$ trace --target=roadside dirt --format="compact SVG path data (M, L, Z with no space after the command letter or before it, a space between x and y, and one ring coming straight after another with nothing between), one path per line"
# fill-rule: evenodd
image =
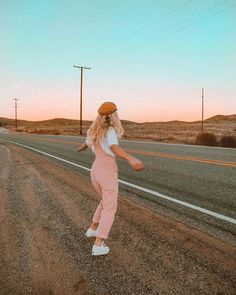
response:
M26 150L7 144L0 144L0 295L37 294L41 295L54 294L58 295L83 294L138 294L179 294L183 295L206 294L235 294L236 266L236 251L235 247L157 213L120 196L117 215L109 238L106 243L112 248L108 256L95 257L91 256L91 249L93 241L86 238L84 234L90 224L91 218L99 200L90 183L89 179L77 172L71 171Z

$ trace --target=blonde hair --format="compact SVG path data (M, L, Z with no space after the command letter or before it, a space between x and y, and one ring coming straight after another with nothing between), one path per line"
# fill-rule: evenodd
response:
M124 131L120 120L117 112L116 111L111 114L107 115L98 115L91 125L87 132L87 136L90 136L91 140L92 143L93 141L93 144L98 143L100 139L106 136L107 131L109 127L114 127L115 130L119 138L123 135Z

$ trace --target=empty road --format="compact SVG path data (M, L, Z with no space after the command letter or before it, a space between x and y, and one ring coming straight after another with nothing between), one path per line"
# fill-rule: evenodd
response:
M121 294L166 295L173 294L177 295L234 294L235 290L236 258L235 235L235 151L231 150L163 144L121 141L120 143L126 150L140 158L145 163L145 171L135 172L123 161L118 161L120 173L120 191L115 222L107 242L112 251L105 257L95 257L90 254L93 240L86 238L84 234L88 227L99 199L92 187L89 177L89 171L94 155L89 151L78 153L75 148L85 139L76 137L17 134L7 134L4 129L0 132L0 151L0 295L22 294L99 295Z
M236 221L236 149L218 148L159 143L127 141L121 140L120 144L125 150L134 155L143 161L145 166L145 170L141 172L134 172L125 161L118 159L119 171L119 180L129 183L128 184L120 183L121 194L154 209L158 212L166 215L199 229L203 230L216 237L235 245ZM23 145L22 148L28 147L34 149L32 152L43 152L42 156L47 158L51 161L55 161L66 167L89 177L89 171L82 167L90 169L94 156L91 150L79 153L75 150L84 140L84 138L71 136L33 135L26 134L6 133L0 132L0 143L5 141L17 143ZM63 163L62 159L68 161Z

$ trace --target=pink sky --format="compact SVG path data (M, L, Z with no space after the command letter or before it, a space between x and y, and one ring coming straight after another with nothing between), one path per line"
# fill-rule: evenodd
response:
M143 87L139 86L131 88L132 96L125 95L125 90L116 90L118 96L112 97L107 94L111 92L112 85L103 90L96 86L96 91L84 89L83 110L83 119L92 120L96 117L98 106L103 102L108 100L113 101L117 104L120 117L124 119L138 122L151 121L167 121L172 120L195 121L201 119L201 88L187 89L176 87L160 87L150 89L150 85L143 85L149 88L148 94L149 98L145 99L145 92L148 90ZM74 85L74 91L68 90L72 86L69 82L68 89L56 84L43 87L39 91L35 91L34 86L23 86L23 84L16 83L11 86L15 90L15 94L22 92L22 95L16 96L20 98L19 102L18 117L21 119L37 121L55 118L64 118L79 119L79 89L78 85ZM235 109L232 109L232 104L230 99L221 99L222 95L222 90L212 89L205 89L205 113L204 117L208 118L217 114L233 114ZM14 104L12 99L1 101L2 108L0 116L14 118ZM234 94L229 88L225 93L230 97ZM187 99L191 94L191 100ZM218 97L214 94L218 92ZM101 95L105 92L106 95Z
M205 87L205 118L220 114L236 114L236 89L235 85L236 71L236 5L231 1L161 1L153 0L133 5L132 1L104 1L91 5L90 1L72 1L69 6L67 1L39 1L33 4L29 1L13 1L3 1L0 12L0 33L1 37L0 72L1 77L0 98L0 117L14 118L13 97L19 98L19 118L29 120L44 120L58 117L79 119L79 100L80 70L72 67L74 63L92 68L84 73L84 119L94 120L100 103L107 101L113 101L117 104L121 118L137 122L178 120L193 121L201 119L201 88Z

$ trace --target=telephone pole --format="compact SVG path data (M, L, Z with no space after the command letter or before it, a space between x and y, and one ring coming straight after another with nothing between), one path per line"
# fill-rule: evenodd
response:
M82 102L83 86L83 70L85 69L87 70L92 68L88 67L75 65L73 65L73 67L78 68L80 68L80 135L82 135Z
M17 112L18 106L17 101L20 100L16 98L12 99L15 101L15 107L14 105L15 111L15 130L17 133Z
M204 88L202 88L202 133L204 129L203 127L204 113Z

